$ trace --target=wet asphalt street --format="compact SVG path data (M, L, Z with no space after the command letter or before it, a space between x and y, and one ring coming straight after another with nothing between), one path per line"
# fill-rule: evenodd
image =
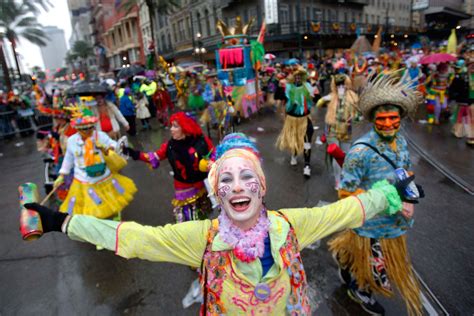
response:
M19 212L17 186L25 182L35 182L42 188L44 164L32 138L0 143L0 169L2 173L0 183L2 219L0 226L0 315L197 315L199 305L183 310L181 302L196 274L187 267L164 263L122 259L107 251L97 251L94 246L72 241L60 233L51 233L34 242L22 242L18 229ZM473 285L474 281L474 208L474 198L458 187L412 149L412 159L418 183L423 185L427 196L416 208L414 229L408 233L408 245L415 269L446 310L452 315L472 315L474 311ZM337 195L333 188L333 181L324 159L323 146L313 145L312 168L313 176L307 181L302 174L302 157L296 167L289 166L289 156L275 149L274 143L282 124L279 115L268 113L245 122L236 128L255 138L263 155L268 187L266 202L270 209L292 207L315 206L321 201L336 201ZM123 213L124 220L130 220L149 225L161 225L173 221L170 202L173 194L169 164L163 163L159 170L152 171L143 164L131 161L123 173L134 179L139 190L133 202ZM366 315L359 307L348 299L337 278L336 269L323 240L319 249L303 251L303 259L308 276L315 313L319 315ZM132 141L136 148L147 150L156 149L169 132L156 126L152 132L142 132ZM403 303L397 298L393 300L382 299L388 315L406 315ZM465 148L450 155L466 156L467 169L461 173L464 177L473 170L472 149ZM315 137L322 133L321 115L317 115ZM456 142L451 138L447 137L439 141ZM441 308L429 300L438 313ZM355 129L359 135L366 127ZM417 140L422 141L424 137L417 134ZM440 154L438 161L444 161Z

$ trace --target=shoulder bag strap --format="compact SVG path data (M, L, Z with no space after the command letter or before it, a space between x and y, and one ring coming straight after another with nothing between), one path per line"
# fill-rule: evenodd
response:
M370 148L380 156L386 160L394 169L396 169L398 168L394 162L387 156L379 151L377 148L372 145L368 143L362 142L357 142L352 146L359 145L364 145Z

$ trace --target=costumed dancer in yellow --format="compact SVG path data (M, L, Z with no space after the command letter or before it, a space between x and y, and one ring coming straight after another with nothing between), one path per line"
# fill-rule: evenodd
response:
M69 109L73 112L71 124L79 132L68 138L66 153L60 171L60 175L55 182L55 186L59 185L64 181L64 177L74 170L74 179L65 200L60 207L60 211L64 213L89 215L100 218L108 218L119 214L132 200L137 190L133 181L127 177L111 171L106 163L106 159L111 159L115 154L114 149L118 144L105 133L94 129L98 119L88 107L74 107Z
M417 199L424 196L421 187L411 182L408 194L413 197L413 201L407 200L400 207L401 212L394 214L381 214L369 220L359 228L346 230L329 242L329 247L340 266L339 274L343 282L347 284L349 296L361 305L363 309L373 315L384 315L384 307L374 299L373 294L376 293L391 297L395 286L404 300L409 314L422 315L420 291L418 282L413 272L406 244L406 234L413 224L413 203L417 203ZM374 123L373 128L354 143L344 160L339 196L343 198L364 192L383 179L395 184L402 176L409 179L411 164L406 140L399 132L402 117L409 115L414 115L419 104L423 103L423 97L409 82L405 83L398 80L397 73L380 75L375 79L369 78L369 83L361 95L358 107L366 119Z
M67 216L35 203L24 205L29 209L39 211L45 232L52 231L62 231L72 239L92 243L113 251L118 255L127 258L138 258L158 262L171 262L201 268L201 285L203 297L200 315L311 315L306 276L300 251L312 243L341 229L359 227L368 219L381 212L391 213L401 208L401 197L406 183L400 182L395 186L389 185L386 181L379 183L377 187L356 197L351 197L323 207L284 209L277 211L267 210L264 201L268 188L262 168L260 155L254 143L242 134L228 134L217 149L217 161L212 166L208 177L212 191L218 197L221 210L218 219L193 221L171 225L152 227L130 222L119 223L82 215Z

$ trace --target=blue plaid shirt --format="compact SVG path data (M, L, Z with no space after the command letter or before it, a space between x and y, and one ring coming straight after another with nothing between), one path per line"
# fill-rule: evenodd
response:
M345 158L341 179L341 189L351 192L355 191L359 188L365 190L369 190L373 184L380 180L387 179L390 183L394 183L398 179L392 166L383 158L368 146L362 145L356 143L365 142L375 147L393 161L398 168L410 169L411 165L406 139L398 133L395 139L396 145L395 152L372 128L369 132L355 142L348 153ZM408 228L412 226L413 220L408 221L399 213L391 216L385 215L380 215L366 221L363 226L353 230L360 236L371 238L395 238L404 234Z

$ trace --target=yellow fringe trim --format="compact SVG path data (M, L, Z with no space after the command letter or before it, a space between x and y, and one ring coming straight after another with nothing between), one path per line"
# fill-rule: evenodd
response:
M278 137L276 144L279 150L287 150L293 155L299 155L303 153L304 149L304 144L307 128L308 120L308 116L300 117L295 117L288 115L286 115L283 128Z
M422 307L419 284L413 272L411 263L406 245L406 237L404 235L399 237L390 239L379 239L385 261L385 266L388 278L392 284L396 286L405 302L409 315L422 315ZM372 292L381 294L389 297L393 296L393 292L386 289L376 283L372 274L372 268L370 264L371 251L370 238L361 237L351 230L346 230L328 242L329 250L336 255L342 267L348 267L356 280L360 289L370 289Z
M76 179L74 179L66 198L60 207L60 211L64 213L68 213L69 204L73 196L75 199L73 211L73 215L90 215L99 218L108 218L113 216L122 211L133 199L134 194L137 192L137 188L132 180L120 174L113 174L102 181L94 184L82 183ZM103 203L96 204L87 191L92 188ZM119 193L112 182L112 178L116 180L124 190L123 194Z
M191 197L184 200L180 200L174 199L172 201L172 205L175 207L183 207L183 206L191 204L195 202L205 194L207 193L207 190L204 188L202 188L197 194Z

